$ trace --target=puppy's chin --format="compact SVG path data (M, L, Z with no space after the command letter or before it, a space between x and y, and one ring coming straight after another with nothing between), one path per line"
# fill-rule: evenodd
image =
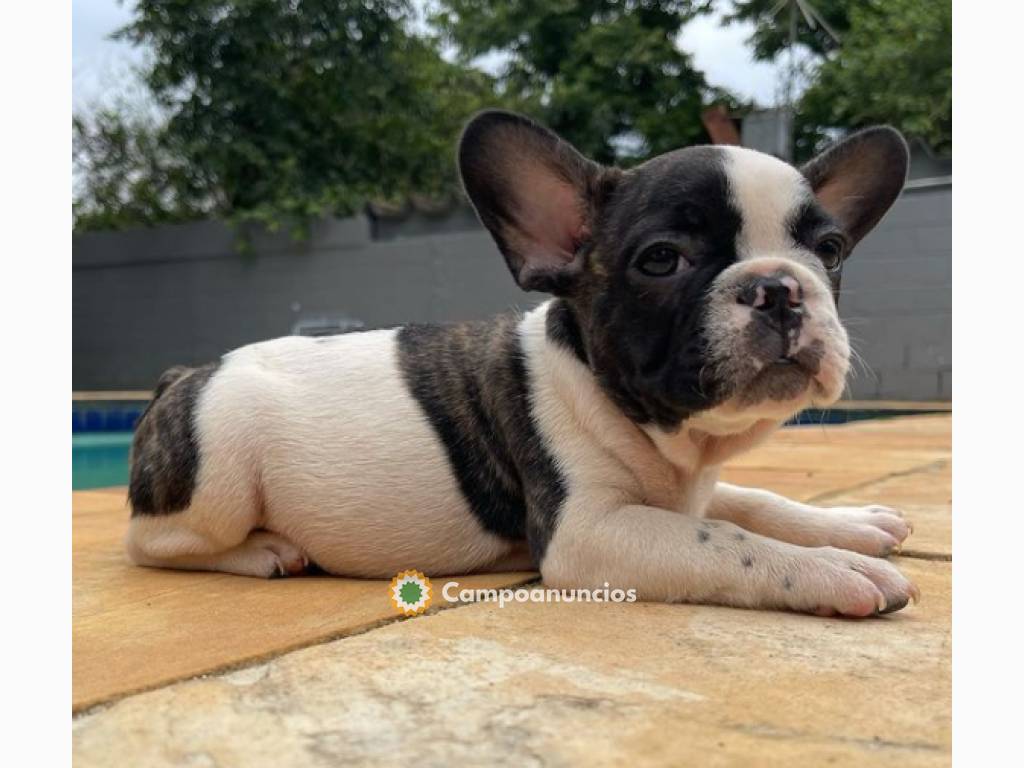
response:
M746 414L761 419L786 420L808 407L825 407L837 401L843 392L848 364L838 353L826 354L813 365L806 365L799 359L756 364L747 369L747 375L733 381L728 388L733 394L723 405L727 411Z
M788 359L770 362L759 366L751 379L737 388L737 397L741 406L755 407L765 401L783 404L803 400L808 392L815 384L815 373L795 359Z

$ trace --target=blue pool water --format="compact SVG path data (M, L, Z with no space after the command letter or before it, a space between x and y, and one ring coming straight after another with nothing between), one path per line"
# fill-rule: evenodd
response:
M132 436L132 432L100 432L72 434L72 489L77 490L128 484L128 458Z
M72 437L72 487L76 490L128 484L128 458L132 435L130 431L105 431L76 431ZM936 411L908 410L830 410L810 409L801 413L790 422L789 426L797 426L845 423L853 421L909 415L918 415ZM112 425L114 419L107 418L101 421L93 419L93 424ZM84 419L75 423L84 426Z

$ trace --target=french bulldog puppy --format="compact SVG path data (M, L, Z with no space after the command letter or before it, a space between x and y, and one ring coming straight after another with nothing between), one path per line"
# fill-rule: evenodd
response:
M917 596L917 588L883 558L897 550L911 529L898 512L882 507L820 508L718 481L723 462L759 443L801 408L832 404L843 392L851 353L835 302L843 262L897 198L905 180L909 152L899 133L885 126L854 133L798 170L772 157L735 146L701 146L666 153L630 170L602 167L526 116L491 110L475 116L462 135L457 157L465 190L520 287L554 296L528 313L446 325L416 325L323 338L288 337L243 347L202 368L173 368L162 377L134 437L127 550L135 564L269 577L300 573L311 561L332 575L381 578L412 567L434 576L537 567L550 588L635 588L639 598L858 616L897 611Z

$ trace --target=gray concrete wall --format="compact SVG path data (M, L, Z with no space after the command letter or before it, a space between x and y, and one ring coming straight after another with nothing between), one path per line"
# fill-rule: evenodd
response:
M386 239L372 239L370 220L362 217L320 223L306 242L298 245L285 236L255 236L250 254L237 254L231 232L219 222L209 222L120 233L89 233L73 238L73 386L76 390L149 388L167 366L207 362L240 345L291 333L297 324L339 319L360 322L367 328L386 327L406 322L478 318L513 307L528 308L545 297L518 291L488 235L459 219L461 231L422 236L422 221L410 229L418 234L407 237L399 224L375 227ZM909 189L880 227L862 243L846 270L842 308L871 372L852 381L854 396L930 400L950 394L950 187Z
M951 233L951 181L913 181L876 230L859 245L844 269L840 309L855 349L864 359L850 385L853 397L865 399L951 399L951 286L952 282Z
M175 363L193 364L211 360L238 346L291 333L298 323L327 317L361 321L366 328L387 327L411 321L481 318L513 306L527 308L544 297L519 292L489 237L479 228L465 232L372 241L367 218L322 222L303 245L294 243L285 236L256 238L251 253L240 256L233 247L231 233L217 221L120 233L97 233L75 236L73 248L73 388L78 389L150 388L162 370Z

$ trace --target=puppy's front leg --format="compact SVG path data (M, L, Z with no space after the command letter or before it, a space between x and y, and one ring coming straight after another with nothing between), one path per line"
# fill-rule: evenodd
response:
M918 595L917 588L887 561L831 547L805 548L748 532L729 522L711 521L650 506L632 505L605 507L581 500L564 504L557 526L540 565L545 584L558 588L634 588L641 600L710 603L757 608L779 608L826 615L865 616L899 610Z
M718 483L706 513L709 518L730 521L748 530L779 540L810 547L832 546L874 556L884 557L899 551L902 543L912 531L912 526L895 510L880 506L821 508L793 501L772 492Z

